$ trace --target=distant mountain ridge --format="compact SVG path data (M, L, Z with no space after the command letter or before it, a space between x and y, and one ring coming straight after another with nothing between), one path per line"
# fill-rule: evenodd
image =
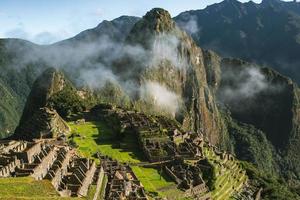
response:
M206 49L210 49L215 51L224 57L235 57L243 59L247 61L269 66L275 69L285 75L290 77L299 84L300 80L299 70L300 62L299 52L300 48L300 3L293 1L286 2L279 0L264 0L259 5L251 1L246 3L242 3L236 0L225 0L223 2L211 5L201 10L195 10L183 12L174 18L181 28L191 33L191 26L186 26L187 22L194 26L191 35L198 45Z
M2 96L0 100L0 138L8 135L12 133L17 125L21 116L22 110L24 108L26 100L34 81L41 72L49 67L55 67L59 68L63 67L61 64L67 65L65 61L61 62L57 57L61 59L65 55L57 49L67 49L69 53L65 58L79 56L72 54L72 50L80 48L79 46L88 42L90 43L95 41L99 37L112 37L109 39L119 42L125 39L125 38L132 27L139 18L134 17L123 16L111 21L104 21L97 26L96 28L84 31L73 38L50 45L39 45L20 39L0 39L0 85Z
M209 140L225 149L236 153L240 158L253 162L263 170L282 176L289 180L300 180L300 170L299 153L296 149L300 143L300 135L299 88L292 80L269 68L263 68L251 63L238 59L222 57L212 51L203 49L196 44L199 25L197 21L186 21L188 26L184 26L189 34L181 30L171 18L167 11L158 8L150 11L142 19L127 17L121 18L111 22L104 22L95 29L83 32L77 36L68 40L48 46L39 46L19 40L3 40L0 52L4 56L1 62L0 80L5 80L7 89L13 96L17 106L23 107L25 103L25 97L38 74L50 65L62 69L78 87L83 87L80 74L84 73L87 80L94 83L87 87L102 83L97 81L102 78L109 82L107 91L98 94L104 94L111 98L120 98L120 103L127 102L130 95L129 105L139 109L153 111L156 104L160 107L172 107L167 111L187 128L204 133ZM216 11L221 12L224 8L230 8L226 14L243 18L244 12L239 13L241 3L233 0L229 0L217 5L222 6ZM223 23L230 24L237 23L227 16L222 20L217 21L217 28L224 28L224 37L231 34ZM3 107L10 111L8 94L2 101ZM279 2L269 1L258 5L267 4L267 8L273 12L273 4ZM5 111L4 119L11 120L12 116ZM229 43L225 47L233 47L235 43L224 40ZM164 99L170 98L176 105L172 105ZM251 2L247 4L254 6L253 11L257 10L255 4ZM6 42L12 42L8 47L16 47L7 49ZM176 17L177 24L183 25ZM218 36L221 32L213 32ZM95 94L99 92L96 87ZM126 23L120 23L124 19ZM16 68L9 68L15 65ZM3 126L3 130L8 127Z

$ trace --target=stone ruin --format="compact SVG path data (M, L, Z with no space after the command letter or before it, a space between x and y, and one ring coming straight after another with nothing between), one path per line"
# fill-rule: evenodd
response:
M22 139L27 140L31 139L32 140L38 138L40 139L45 138L56 138L60 136L70 132L70 128L67 123L63 120L55 110L47 107L43 107L33 113L31 117L26 120L26 123L22 123L17 127L16 132L14 136L14 139Z
M177 123L163 116L153 116L134 111L128 111L108 105L98 105L97 107L93 108L91 112L96 116L104 120L113 128L120 127L115 131L125 134L135 134L138 139L141 149L146 157L150 162L156 162L172 160L176 157L181 157L187 159L197 159L202 156L201 144L195 143L193 139L189 139L193 132L182 131ZM116 124L111 124L112 120Z
M164 169L167 174L178 184L178 188L184 191L184 196L187 197L197 197L197 199L202 200L210 200L211 196L208 188L205 183L205 182L202 178L202 173L201 168L202 166L197 163L195 165L191 165L187 164L181 159L177 159L167 164Z
M208 200L212 199L211 195L207 186L202 178L202 170L203 172L212 166L202 164L201 160L205 159L205 148L207 148L221 158L222 163L213 163L220 165L220 173L218 170L216 175L220 174L227 169L225 162L228 160L234 160L234 157L230 154L221 151L215 146L209 143L209 141L204 136L203 131L201 132L184 131L180 129L180 126L167 118L160 116L155 116L147 115L134 111L126 111L120 108L109 106L103 106L99 109L95 109L94 112L97 113L97 116L104 120L113 127L119 127L115 130L121 134L135 134L140 147L148 161L154 166L163 166L166 173L169 176L177 183L178 188L185 192L183 197L194 197L200 200ZM115 161L111 161L115 167L120 165ZM187 161L194 164L188 164L183 161Z
M146 139L143 144L142 147L144 154L150 162L158 162L163 161L170 160L174 158L175 154L172 147L171 148L172 143L156 141L154 140Z
M134 173L129 165L126 165L118 163L118 161L112 159L106 156L101 156L103 155L97 154L101 161L101 164L108 178L108 182L106 186L105 199L112 200L118 199L141 200L146 200L148 199L146 194L144 188Z
M102 186L104 172L102 166L97 166L93 160L81 157L76 154L75 150L66 145L58 145L50 140L38 140L33 142L19 141L0 141L0 178L9 177L23 177L30 176L37 180L48 179L61 196L77 196L79 197L86 196L90 185L95 184L97 188Z

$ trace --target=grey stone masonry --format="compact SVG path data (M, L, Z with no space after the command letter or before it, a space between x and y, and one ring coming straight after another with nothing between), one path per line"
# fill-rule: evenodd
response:
M69 165L69 164L74 152L67 147L61 147L58 152L58 155L56 159L49 170L45 177L45 179L46 179L50 180L53 186L57 189L59 189L58 188L63 176L65 176L67 173L67 168Z
M105 199L111 200L120 199L148 200L146 199L148 199L146 194L144 188L132 170L130 166L126 165L123 165L112 159L106 156L101 156L103 155L98 154L99 159L101 160L101 164L108 178L108 182L106 186Z
M183 190L185 194L184 193L184 197L197 197L205 195L209 199L211 198L210 195L206 195L208 192L209 194L208 189L203 179L202 178L202 174L201 167L200 167L197 162L195 165L190 165L186 164L183 160L180 159L176 160L172 161L174 162L168 163L165 167L165 171L177 184L179 189Z
M85 176L82 182L82 184L77 193L78 196L81 197L86 196L88 191L89 185L92 183L94 174L96 170L96 166L95 162L91 162L93 163L91 164L89 169L85 174Z
M1 154L6 153L10 152L8 151L12 149L13 149L19 145L21 143L18 141L4 141L6 140L0 142L0 152Z
M86 196L90 185L92 184L94 175L95 175L96 169L96 165L94 161L89 159L84 158L80 158L76 157L78 158L74 158L72 162L68 168L68 170L67 174L63 177L61 182L59 186L59 191L62 195L68 193L72 195L70 196L80 196L78 197Z
M94 195L93 200L102 199L104 199L104 192L102 196L99 195L101 195L100 193L102 185L104 187L103 190L105 190L106 186L105 178L105 174L104 170L102 166L99 166L97 170L96 171L95 175L96 175L95 179L96 183L96 191Z
M34 160L36 155L37 155L41 152L42 148L42 146L41 142L34 143L30 143L28 142L25 149L23 151L19 152L12 152L12 154L17 156L18 158L19 159L23 161L21 162L28 163L32 163Z
M10 176L12 172L14 172L16 167L19 167L21 163L20 164L20 160L18 160L16 156L12 157L0 157L0 177L8 177Z
M93 181L96 174L96 165L94 161L86 158L82 158L76 154L76 151L66 144L62 144L54 140L41 139L32 142L20 141L0 141L0 177L21 177L30 176L37 180L48 179L60 194L67 197L74 196L82 197L87 195L89 188ZM103 168L101 172L97 173L97 177L100 179L97 187L102 186L103 176Z
M16 176L22 176L29 173L31 176L38 180L39 180L43 179L46 175L50 167L56 158L57 154L57 152L56 148L48 146L44 146L38 155L34 156L34 159L32 163L26 163L21 166L22 167L16 168Z

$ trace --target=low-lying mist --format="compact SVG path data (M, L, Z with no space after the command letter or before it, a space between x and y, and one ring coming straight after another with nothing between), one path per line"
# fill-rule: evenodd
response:
M11 41L6 43L6 49L10 52L18 52L12 63L11 67L18 70L37 62L41 68L53 67L65 71L75 84L79 87L87 87L93 90L101 89L107 82L115 83L121 87L127 95L131 96L138 93L140 98L144 99L150 95L155 99L155 105L160 108L167 110L174 114L178 107L179 97L174 93L158 82L150 82L138 83L140 82L132 79L132 74L136 74L142 71L146 68L151 68L156 67L161 63L167 60L176 69L182 69L188 67L187 61L179 53L178 48L180 44L180 40L176 36L168 34L160 34L148 39L152 45L150 49L146 48L139 44L131 44L127 42L120 43L105 35L100 37L96 40L86 40L82 41L73 39L72 43L67 41L48 46L37 46L33 45L29 49L24 49L24 44ZM120 62L129 58L134 61L135 65L129 66L125 69L125 65L116 65L116 61ZM125 73L119 73L121 69Z
M218 100L224 104L229 105L236 110L246 110L256 106L257 100L261 95L275 94L280 92L283 86L279 84L275 84L271 82L267 79L266 75L262 71L262 69L255 66L242 66L241 68L229 67L222 70L222 83L220 88L218 92Z

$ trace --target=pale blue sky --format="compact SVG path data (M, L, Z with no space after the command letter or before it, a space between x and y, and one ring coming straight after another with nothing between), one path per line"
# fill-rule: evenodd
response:
M83 30L97 26L102 20L111 20L122 15L142 16L149 10L154 7L161 7L169 11L173 17L182 12L188 10L202 9L211 4L220 2L222 0L113 0L29 0L0 0L0 38L15 37L25 39L42 44L47 44L71 37ZM262 0L255 0L259 4ZM249 0L241 0L243 3Z

